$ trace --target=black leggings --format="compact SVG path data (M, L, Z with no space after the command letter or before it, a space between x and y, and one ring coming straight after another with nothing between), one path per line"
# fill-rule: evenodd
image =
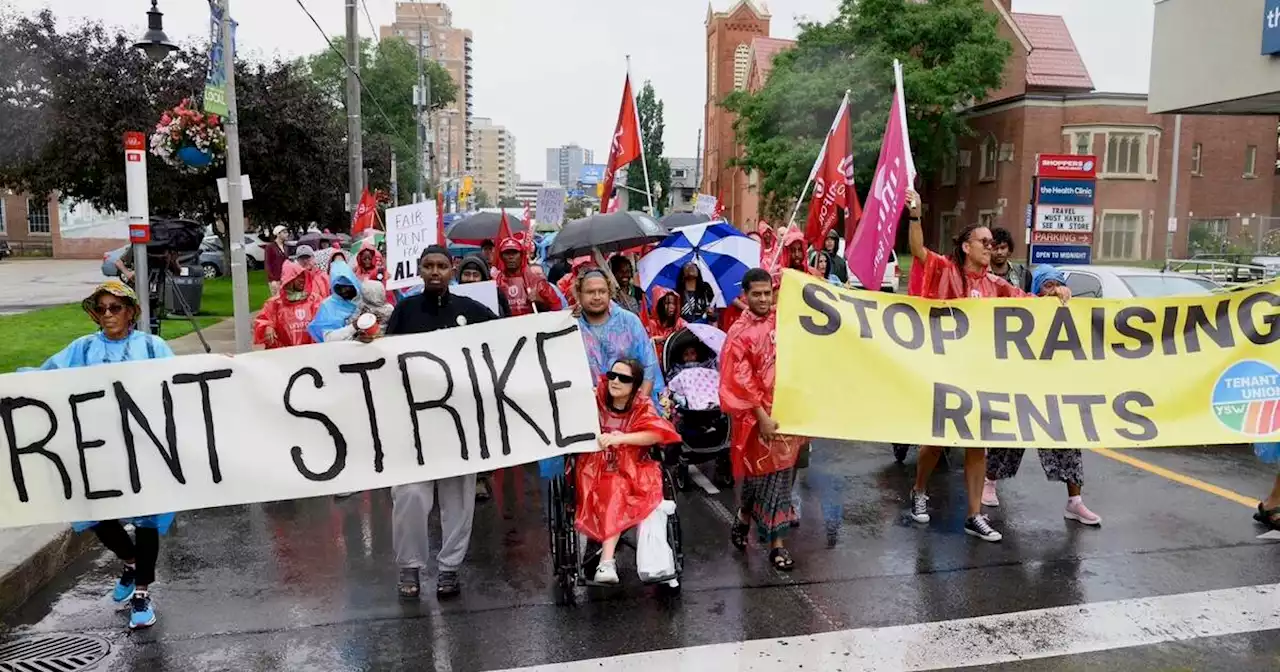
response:
M159 548L159 532L156 528L136 527L133 540L118 520L96 522L91 528L102 544L122 560L133 560L136 565L136 585L142 587L148 586L155 581L155 569Z

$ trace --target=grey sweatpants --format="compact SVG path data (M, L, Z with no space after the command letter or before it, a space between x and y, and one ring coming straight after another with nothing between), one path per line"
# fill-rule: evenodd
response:
M472 474L434 481L428 481L392 487L393 511L392 530L393 546L397 564L400 568L425 568L430 551L429 542L429 518L436 496L439 498L442 535L441 549L437 557L438 569L442 571L457 571L465 558L470 543L475 504L476 476Z

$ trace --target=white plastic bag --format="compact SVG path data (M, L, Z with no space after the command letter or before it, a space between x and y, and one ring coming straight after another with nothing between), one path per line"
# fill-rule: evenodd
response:
M674 554L667 540L667 517L676 511L675 501L665 500L640 523L637 533L637 554L636 558L638 574L641 580L647 583L666 581L674 579L676 575Z

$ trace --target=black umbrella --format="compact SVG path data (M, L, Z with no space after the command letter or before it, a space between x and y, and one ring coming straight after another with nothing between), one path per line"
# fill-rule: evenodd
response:
M454 243L479 245L486 240L494 240L498 236L502 213L481 212L458 220L446 230L446 237ZM513 233L528 229L521 219L507 214L508 229Z
M710 217L704 214L689 212L673 213L662 218L660 222L666 229L671 230L682 227L697 224L704 223L712 221Z
M590 253L594 249L598 249L603 253L615 252L663 240L669 234L657 221L645 213L633 211L599 214L570 222L558 233L548 253L548 257L575 257Z

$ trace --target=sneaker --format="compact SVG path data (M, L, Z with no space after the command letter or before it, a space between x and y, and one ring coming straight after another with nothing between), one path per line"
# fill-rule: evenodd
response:
M135 583L136 568L126 564L113 591L112 598L115 603L123 603L131 599L135 592L136 581Z
M148 628L155 624L157 620L155 612L148 594L144 591L136 591L131 600L131 616L129 625L130 629L137 629Z
M1002 540L1002 534L997 531L990 525L988 517L984 514L978 514L967 519L965 525L965 533L988 542L998 542Z
M610 560L606 561L601 561L598 566L594 575L594 583L607 584L611 585L619 583L619 578L616 567L616 560Z
M1063 515L1065 519L1077 521L1085 525L1094 526L1100 526L1102 518L1086 507L1082 501L1068 503Z
M910 494L911 504L911 510L910 515L913 520L918 523L927 523L931 520L928 511L928 497L925 493L912 490Z
M997 494L996 481L986 479L984 482L981 501L983 506L996 507L1000 506Z

